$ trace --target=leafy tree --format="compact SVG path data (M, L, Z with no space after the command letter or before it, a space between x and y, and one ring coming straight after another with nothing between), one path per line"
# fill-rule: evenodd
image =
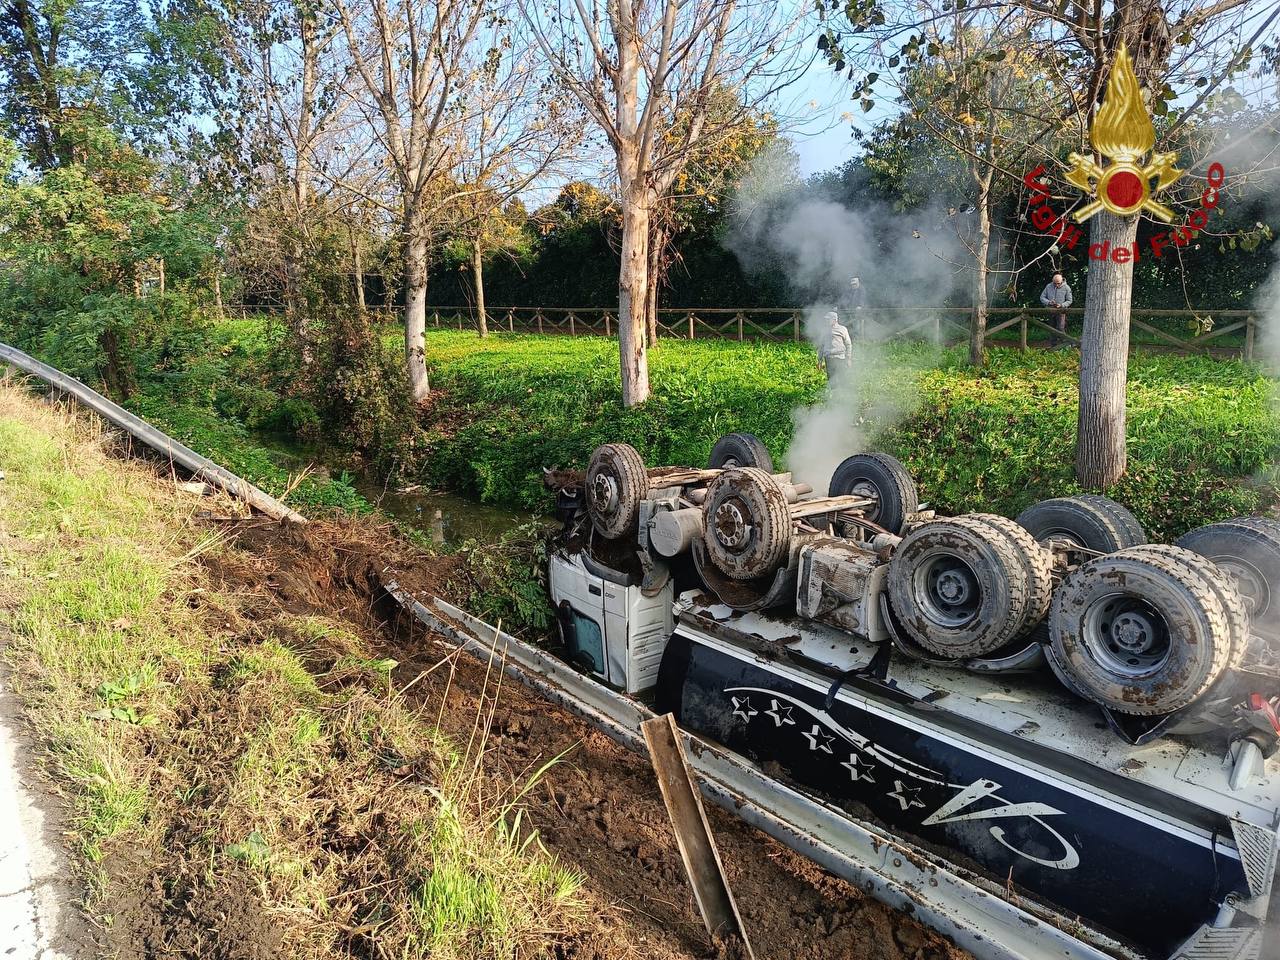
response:
M17 150L6 149L7 175L0 187L0 260L7 262L0 319L24 342L34 342L51 361L73 372L97 376L118 396L127 397L135 387L137 367L162 368L172 340L197 335L192 319L193 300L207 275L218 227L198 206L175 202L156 165L105 131L101 131L79 151L83 159L47 170L35 178L19 178L16 173Z
M3 101L2 117L9 136L18 141L33 166L43 169L74 160L85 147L85 131L104 126L142 140L177 134L181 116L209 106L220 97L225 64L218 51L222 30L222 20L201 0L181 0L161 6L143 4L134 0L11 0L0 7L0 97Z

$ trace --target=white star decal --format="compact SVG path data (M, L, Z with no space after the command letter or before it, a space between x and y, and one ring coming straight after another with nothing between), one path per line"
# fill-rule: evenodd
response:
M731 701L733 706L733 715L741 717L744 721L748 721L759 713L751 706L749 697L744 697L740 699L736 697L731 697Z
M895 789L887 795L899 802L903 811L907 810L912 807L924 807L924 803L918 800L916 796L920 792L919 788L908 788L899 780L894 780Z
M776 728L786 724L795 725L795 721L792 719L791 714L792 709L791 705L780 706L776 699L771 699L771 708L764 713L774 719Z
M818 749L831 755L832 751L830 745L835 738L822 731L818 724L814 724L811 730L802 734L809 742L811 752Z
M852 781L863 781L874 784L875 780L868 771L874 766L870 762L863 760L854 753L849 753L849 761L839 764L849 770Z

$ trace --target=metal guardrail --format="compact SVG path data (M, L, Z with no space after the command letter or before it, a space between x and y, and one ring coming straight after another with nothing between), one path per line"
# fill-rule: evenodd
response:
M912 914L982 960L1113 960L1117 957L1137 959L1131 950L1024 898L1017 906L946 861L784 785L726 749L681 730L690 765L698 775L701 791L708 799L895 909ZM412 595L392 579L383 585L405 612L482 660L500 664L507 674L570 710L623 745L643 755L645 750L639 724L655 715L643 705L585 676L550 654L501 631L433 595Z
M1183 353L1209 355L1236 353L1249 362L1254 359L1258 320L1255 311L1234 309L1204 310L1132 308L1131 344L1173 349ZM658 313L658 336L677 339L711 339L744 341L803 342L803 308L783 307L779 308L659 308ZM973 307L868 307L845 320L853 337L860 340L917 340L949 345L968 341ZM611 336L617 332L616 311L606 307L558 307L506 306L487 309L489 329L503 332ZM1033 345L1030 334L1057 336L1078 345L1079 337L1061 333L1045 321L1058 312L1047 308L993 307L988 309L987 342L996 343L995 336L1005 331L1018 333L1017 347L1025 351ZM435 306L429 308L428 325L436 329L472 329L475 323L473 306ZM1164 319L1200 322L1208 317L1227 322L1191 338L1179 337L1152 322ZM233 315L272 314L284 309L276 305L234 305L224 308ZM374 316L398 320L401 308L390 305L366 308ZM1073 307L1064 312L1070 317L1082 317L1084 309ZM1241 342L1228 344L1223 338L1231 335Z
M260 512L277 520L305 522L304 517L264 491L175 440L76 379L9 345L0 343L0 360L42 380L59 390L71 396L109 422L175 463L179 464L201 479L237 498L242 499Z

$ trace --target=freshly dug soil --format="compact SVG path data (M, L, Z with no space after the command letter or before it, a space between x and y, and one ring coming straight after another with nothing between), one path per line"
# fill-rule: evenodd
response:
M568 751L524 799L525 815L547 849L585 876L584 892L592 911L583 928L554 951L562 960L616 960L623 957L688 958L731 954L709 942L695 905L661 797L647 759L631 753L588 725L468 656L402 614L379 587L388 575L415 589L430 589L455 572L456 560L422 556L396 540L389 529L353 521L288 526L252 520L234 530L235 549L207 562L227 585L259 591L265 604L277 604L291 613L342 615L399 663L392 679L422 705L424 717L439 717L442 728L465 744L479 713L496 700L483 764L497 791L523 784L549 760ZM709 808L712 826L748 935L758 959L961 960L968 955L905 914L895 912L718 808ZM208 954L252 958L252 951Z

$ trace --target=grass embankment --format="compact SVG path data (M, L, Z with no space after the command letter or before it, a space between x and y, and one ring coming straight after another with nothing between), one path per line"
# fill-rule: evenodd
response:
M520 829L514 789L478 781L480 736L460 751L390 685L391 661L379 659L347 621L264 605L253 592L224 589L210 571L232 548L196 526L190 515L209 501L175 499L173 488L146 468L109 459L91 425L37 404L11 386L0 385L0 550L4 651L55 784L69 801L71 838L90 882L92 909L102 916L109 948L127 956L157 955L473 957L504 956L543 945L574 917L579 878L558 866Z
M654 396L641 408L625 411L618 402L617 344L604 339L500 334L482 342L472 334L433 330L427 349L437 395L432 405L430 473L435 482L492 500L541 503L540 471L544 465L582 466L597 443L626 440L652 464L701 464L718 436L739 429L759 434L781 465L794 428L793 410L820 401L826 385L805 345L664 340L649 354ZM848 411L850 419L863 418L870 444L904 459L928 501L944 512L992 511L1013 515L1036 500L1079 492L1073 474L1079 358L1071 352L993 350L986 370L977 373L963 364L959 350L937 353L917 344L886 347L862 393L866 409ZM1280 421L1273 403L1273 384L1256 367L1229 360L1139 353L1131 359L1128 391L1130 472L1110 493L1133 508L1155 538L1170 538L1203 523L1263 508L1275 501L1276 462L1280 457Z

